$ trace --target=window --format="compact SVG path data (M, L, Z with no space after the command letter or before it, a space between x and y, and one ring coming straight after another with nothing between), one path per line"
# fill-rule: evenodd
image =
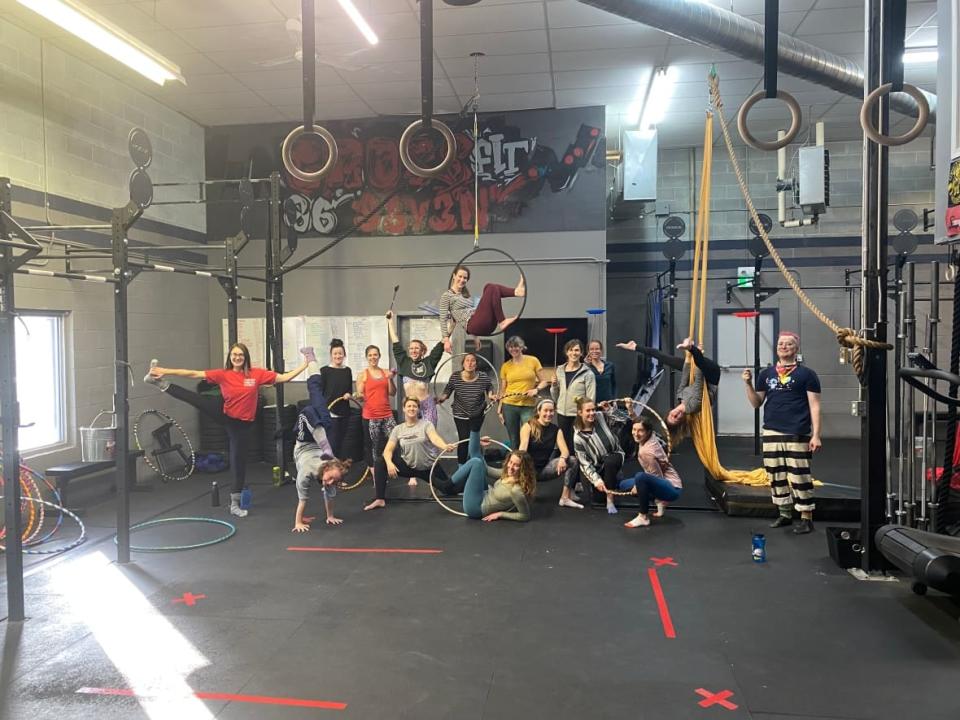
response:
M16 362L17 392L20 411L19 450L24 453L60 444L66 441L64 345L64 319L62 314L24 314L19 315L16 324Z

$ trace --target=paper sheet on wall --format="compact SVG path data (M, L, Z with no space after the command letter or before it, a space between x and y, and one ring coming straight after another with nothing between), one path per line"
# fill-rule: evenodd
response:
M389 367L388 357L390 352L386 322L383 316L317 317L306 316L304 320L304 342L314 347L321 364L325 364L329 356L329 344L332 338L340 338L344 343L347 355L345 364L353 369L354 378L367 365L364 351L367 346L373 344L379 347L384 358L381 362L381 367Z
M245 344L250 352L251 362L254 366L263 367L265 355L265 318L239 318L238 323L238 342ZM223 318L222 324L223 354L225 359L229 346L228 320Z
M298 367L303 359L298 349L305 346L305 318L301 316L283 318L283 354L285 371ZM307 373L302 373L293 380L306 382ZM318 355L318 359L323 365L322 355Z

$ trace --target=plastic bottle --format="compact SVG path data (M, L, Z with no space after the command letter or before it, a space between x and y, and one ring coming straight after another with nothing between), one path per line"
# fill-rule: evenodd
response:
M753 535L752 542L752 557L754 562L758 563L762 563L766 562L765 538L764 534L757 533Z
M211 487L211 507L219 507L221 503L220 502L219 486L217 481L213 481Z
M272 471L272 477L274 486L280 486L282 478L280 466L273 466Z
M245 510L249 509L251 504L252 498L252 493L249 487L245 487L241 493L240 504L240 508Z

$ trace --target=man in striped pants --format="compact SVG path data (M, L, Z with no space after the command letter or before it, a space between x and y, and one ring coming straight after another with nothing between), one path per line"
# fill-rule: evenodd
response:
M773 502L779 508L779 516L770 526L776 528L792 525L791 503L800 514L800 522L794 529L794 534L806 534L813 531L813 481L810 470L811 456L821 447L820 430L820 381L815 372L797 363L799 348L799 336L790 332L780 332L777 343L778 365L764 369L756 379L756 388L752 383L752 372L746 368L743 373L748 400L755 409L764 406L763 431L763 449L764 467L770 482Z

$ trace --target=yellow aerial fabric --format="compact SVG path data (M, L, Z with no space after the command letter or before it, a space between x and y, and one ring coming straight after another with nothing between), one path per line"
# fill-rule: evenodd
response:
M713 113L707 112L704 141L704 153L697 221L694 234L694 259L692 272L689 335L700 345L703 341L705 318L707 268L710 229L709 224L711 178L713 147ZM703 402L700 412L687 416L687 422L698 457L706 470L715 478L724 482L735 482L755 486L764 486L769 484L765 470L761 468L750 470L728 470L720 464L716 442L712 411L707 384L703 383ZM690 361L690 380L692 384L695 367Z

